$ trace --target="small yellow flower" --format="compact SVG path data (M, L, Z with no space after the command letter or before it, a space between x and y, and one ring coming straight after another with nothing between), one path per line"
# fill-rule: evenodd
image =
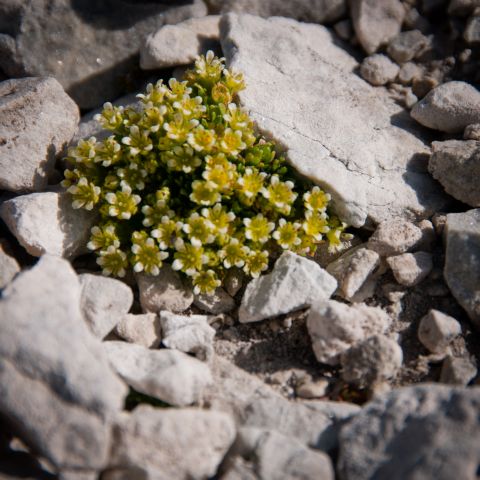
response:
M229 89L233 94L245 89L245 83L243 75L241 72L234 72L228 69L223 69L223 73L225 77L225 83Z
M253 123L246 112L242 109L238 107L235 103L230 103L228 106L228 111L223 115L223 119L228 123L233 130L239 130L244 131L253 127Z
M235 131L230 128L227 128L224 133L222 138L220 142L220 149L226 154L232 156L237 156L240 152L246 148L246 144L242 140L242 133L239 129Z
M191 201L200 205L208 206L213 205L221 200L221 196L217 189L216 185L213 182L196 180L192 184L192 192L189 197Z
M231 93L226 85L222 82L217 82L212 89L211 95L213 100L217 103L221 103L227 105L232 101L232 97Z
M233 172L230 170L226 170L219 167L211 169L207 169L202 173L202 177L206 180L214 184L216 189L224 193L230 191L232 187L233 183Z
M208 263L208 258L205 254L203 247L196 247L189 243L185 243L182 238L177 238L175 242L175 247L176 251L174 254L174 261L171 267L175 270L180 270L189 276L193 276L197 271L201 271L204 264Z
M236 238L231 238L229 242L222 249L218 251L218 256L223 262L224 267L228 269L234 266L241 268L245 265L245 261L249 253L248 247L241 245L240 241Z
M139 123L142 128L149 131L154 133L158 132L163 125L165 116L168 110L165 105L155 106L150 102L144 106L141 119Z
M305 220L302 225L303 229L305 233L313 238L317 241L322 240L322 234L329 232L329 228L326 213L313 212L308 210L305 213Z
M253 199L262 189L264 184L264 180L267 175L266 173L255 170L251 168L246 168L243 176L238 179L237 182L239 186L241 194L245 196L248 199Z
M258 278L262 272L268 269L268 257L269 259L268 251L262 251L252 250L247 257L244 268L243 267L244 272L248 274L254 278Z
M100 227L96 226L92 227L90 240L87 244L87 248L90 250L106 249L110 246L114 246L116 248L120 248L120 242L115 230L115 226L111 224L107 224Z
M96 137L92 136L87 140L79 140L78 145L69 149L68 152L69 156L74 159L75 162L89 164L93 162L96 155L96 151L97 145Z
M116 193L110 192L105 195L105 198L109 205L108 210L108 214L113 217L116 217L127 220L139 210L137 206L140 202L142 198L138 195L132 194L132 189L128 186L123 186L121 191Z
M157 240L159 244L160 249L165 250L169 248L172 248L182 228L183 224L178 221L172 220L169 216L165 215L157 225L157 227L150 232L151 236Z
M205 56L201 56L195 61L195 65L194 70L197 76L202 80L209 84L213 84L219 80L222 74L224 67L224 58L216 58L213 51L209 50Z
M119 107L115 107L109 102L104 103L102 113L94 115L94 120L98 122L104 128L111 131L115 131L121 128L123 124L124 118L124 107L120 106Z
M301 226L299 223L294 223L288 222L283 218L279 220L277 230L273 233L273 237L277 242L283 249L293 249L301 244L301 239L299 235L299 230Z
M169 256L168 252L160 251L156 242L144 232L134 232L132 235L132 245L131 249L132 253L132 262L134 271L137 273L144 271L149 274L155 276L159 274L164 259L165 259Z
M261 214L257 214L254 218L244 218L243 222L245 226L245 234L246 238L254 242L264 243L268 241L270 234L275 228L275 224L271 222Z
M289 214L291 210L291 205L295 200L298 195L293 191L294 185L292 181L281 182L276 174L271 176L269 188L262 188L261 192L264 197L268 199L271 204L282 213Z
M137 125L132 125L129 130L129 136L122 137L122 143L130 147L129 148L130 154L134 156L140 154L145 154L152 150L153 146L152 140L149 137L149 132L144 130L141 131Z
M127 255L121 250L113 245L111 245L105 249L99 252L99 256L96 261L98 265L102 266L102 274L108 276L113 275L121 278L125 276L128 265Z
M213 229L211 223L207 221L204 217L199 216L197 212L191 214L182 228L185 233L187 233L190 241L193 246L198 247L202 245L212 243L215 239L215 235L213 235Z
M182 143L186 140L188 135L190 131L198 125L198 120L194 119L189 119L183 115L179 112L176 112L173 116L171 122L164 122L163 128L167 133L166 135L168 139L174 140ZM165 141L159 145L163 148ZM170 145L165 145L166 149L170 148Z
M185 96L189 96L192 92L192 88L188 86L188 81L179 81L173 78L171 78L168 82L170 89L166 91L166 96L172 101L181 101Z
M224 153L218 153L214 155L206 155L205 158L206 168L209 169L213 169L218 167L227 170L229 170L233 165L229 162Z
M143 190L145 187L145 179L147 176L147 170L139 168L138 164L132 162L125 168L118 168L116 171L117 175L120 179L120 186L128 186L135 189L139 190Z
M179 111L186 117L190 117L194 116L201 117L206 110L206 106L202 104L202 97L198 96L192 98L188 95L184 95L182 99L173 103L173 108Z
M116 140L114 135L107 137L101 144L100 143L97 147L96 155L94 159L95 163L101 163L103 167L108 167L113 164L118 163L122 157L121 146Z
M194 287L194 295L205 294L210 295L214 293L216 289L221 285L221 282L214 271L210 269L200 272L195 273L192 278Z
M92 210L93 208L98 202L100 198L101 191L100 187L96 186L92 183L88 181L86 177L81 177L76 185L70 186L67 191L73 196L73 200L72 205L74 209L84 208L86 210Z
M167 164L168 168L175 171L182 171L186 173L190 173L201 165L201 160L197 155L196 157L194 150L190 146L186 145L182 147L180 146L175 146L172 150L164 152L162 155L162 157Z
M149 83L146 88L146 94L138 94L137 97L141 99L142 103L147 104L152 103L153 105L157 105L162 104L168 89L163 83L161 79L157 81L155 85Z
M191 132L187 136L187 140L190 146L199 152L204 152L208 153L212 150L216 142L216 138L215 131L210 129L206 129L201 125L199 125Z
M203 208L201 211L202 216L204 216L207 221L210 222L215 233L222 235L227 234L230 226L236 217L232 211L228 212L221 204L217 203L213 208Z
M330 252L337 252L342 250L348 246L350 242L349 242L354 236L343 231L348 227L346 223L342 222L336 217L331 217L331 228L326 234L329 245L328 250Z
M308 210L317 211L321 212L326 210L328 204L331 199L330 194L326 193L317 186L315 186L310 191L305 193L303 196L305 208Z

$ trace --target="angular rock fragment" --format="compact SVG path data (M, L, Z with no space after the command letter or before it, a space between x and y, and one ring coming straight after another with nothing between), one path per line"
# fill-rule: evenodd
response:
M388 257L386 260L392 271L395 278L399 284L409 287L419 284L429 275L433 268L432 255L427 252L417 252L413 253L406 253L399 255Z
M425 48L429 43L428 38L423 35L419 30L403 31L397 35L391 40L387 49L388 55L397 63L402 64L416 58Z
M215 315L228 312L235 308L236 305L234 300L222 287L218 287L213 294L199 294L194 296L194 305L200 309L204 311Z
M299 403L292 403L281 397L254 400L245 410L242 423L244 427L253 427L276 431L288 437L293 438L310 447L328 452L336 447L338 428L341 423L359 411L359 407L353 404L324 401L311 401Z
M221 43L229 66L244 73L247 87L239 96L241 104L248 110L261 132L277 141L284 148L288 161L303 175L317 183L332 195L333 209L343 220L353 226L362 226L365 222L376 223L394 216L402 216L413 219L425 217L444 207L447 200L438 185L423 169L424 157L429 150L421 139L422 134L408 115L385 91L374 88L353 73L358 66L357 61L336 43L331 33L322 26L299 23L285 18L271 18L267 20L247 15L228 14L221 20ZM380 6L391 2L373 2Z
M93 333L99 338L102 339L112 330L119 321L120 317L128 312L133 303L133 294L131 288L120 280L99 275L87 274L80 274L79 279L82 291L80 304L82 312Z
M378 253L379 255L384 257L401 254L409 251L419 245L422 240L422 230L412 223L403 219L396 218L380 223L377 228L368 241L368 248Z
M286 250L277 261L271 273L251 280L245 291L239 311L239 322L244 323L255 322L307 307L320 298L330 298L337 286L337 281L333 277L313 261L290 252Z
M193 62L198 55L204 54L209 50L218 49L219 31L219 16L212 15L206 17L190 19L174 25L166 25L147 37L144 44L140 50L140 67L145 70L173 67L181 65L187 65Z
M125 414L118 420L113 433L112 454L110 461L110 468L101 475L104 480L133 479L140 478L144 480L202 480L214 476L223 457L235 439L236 429L232 418L224 413L190 408L186 409L157 409L142 404L131 414Z
M411 111L411 116L421 124L432 129L438 130L449 133L457 133L461 132L470 124L480 122L480 92L474 87L466 82L458 81L449 81L435 88L419 102L414 107Z
M369 54L374 53L380 46L389 42L394 36L400 32L403 19L405 15L405 9L399 0L384 0L380 2L373 0L350 0L351 16L356 35L365 51Z
M2 241L0 239L0 290L6 287L20 270L20 266L15 258L7 253L4 248Z
M156 350L150 350L139 345L116 341L108 341L103 344L108 358L112 366L125 381L138 392L157 398L171 405L178 406L184 406L199 402L202 397L204 389L213 381L209 368L206 364L179 351L166 349Z
M352 249L347 252L338 259L328 265L326 269L328 273L335 277L338 283L338 287L337 294L350 301L363 286L380 264L380 258L378 253L363 247Z
M421 343L432 353L441 353L445 352L450 343L454 340L454 338L461 334L461 327L459 323L456 319L437 310L433 309L421 319L418 330L418 337Z
M13 79L0 83L0 188L16 192L40 191L47 186L50 175L54 172L56 159L62 152L75 133L79 119L78 108L73 101L64 91L61 85L53 78L37 78Z
M467 141L451 140L441 142L432 142L433 153L428 164L428 168L433 177L439 181L445 189L445 191L455 198L473 207L480 207L480 189L478 185L480 176L480 141L471 140Z
M405 479L409 478L449 480L453 478L475 478L479 463L480 421L478 414L480 406L480 389L476 388L468 389L426 384L397 389L371 402L365 407L342 428L340 435L340 450L337 468L339 476L342 480L365 480L375 478Z
M6 37L8 45L0 59L0 68L11 76L30 76L48 75L56 78L82 109L95 108L104 101L116 98L124 91L128 75L138 62L137 54L144 37L166 24L174 24L192 17L206 16L207 10L202 0L194 0L173 5L155 2L141 2L85 0L73 3L69 0L37 0L33 2L23 2L12 12L9 27L16 26L7 31Z
M383 334L391 324L391 319L384 311L377 307L370 307L363 304L355 304L351 306L332 300L318 302L313 305L307 319L307 328L312 341L313 350L318 361L331 365L336 365L340 363L340 355L355 345L377 334Z
M226 463L227 469L226 473L222 476L222 480L232 480L236 478L243 478L245 476L235 477L235 471L238 467L238 462L240 458L249 463L253 463L250 468L255 472L254 478L260 480L283 479L288 480L318 478L329 480L334 480L334 470L329 456L322 452L311 450L295 439L281 434L275 431L251 427L243 427L238 433L236 440L231 449Z
M472 46L480 44L480 14L472 16L469 20L465 28L464 34L463 36L465 41Z
M355 345L341 355L342 377L346 382L355 384L361 387L369 387L377 383L385 381L394 377L402 366L403 356L402 350L396 342L383 335L375 335Z
M196 315L184 316L173 314L167 311L160 311L160 319L162 331L162 344L168 348L176 349L186 353L194 354L198 358L202 360L207 360L213 355L213 339L215 335L215 331L208 323L208 317L203 315Z
M464 213L448 214L444 233L446 241L446 255L444 271L444 277L452 294L467 313L475 326L480 329L480 209L474 209Z
M34 193L13 198L4 202L0 206L0 215L12 233L29 254L37 257L46 253L67 258L72 258L87 251L86 247L90 234L90 230L96 221L96 214L82 209L78 210L73 209L71 195L64 191L52 192Z
M450 355L446 357L443 363L439 381L442 383L453 385L466 386L477 374L477 366L468 358L457 358Z
M114 330L119 337L131 343L137 344L149 348L155 348L159 346L161 342L161 328L160 321L157 315L153 313L148 313L139 315L129 314L121 316L119 321Z
M80 309L80 285L74 271L66 260L45 254L33 268L20 273L8 287L3 290L0 302L0 399L0 413L10 421L16 434L30 447L62 470L74 469L97 470L105 466L109 454L110 432L110 422L122 408L127 389L110 367L100 342L92 335L82 317Z
M480 123L474 123L476 124L471 124L466 127L465 128L463 136L464 140L480 140Z
M360 73L362 77L372 85L379 86L387 84L395 79L399 71L399 67L386 56L382 54L374 54L364 59L360 67Z
M180 313L186 310L193 302L194 298L192 289L188 287L178 273L172 269L169 265L164 265L161 270L159 275L154 276L143 274L137 274L136 278L140 294L140 302L142 307L145 312L150 312L157 313L161 310L167 310L176 313Z

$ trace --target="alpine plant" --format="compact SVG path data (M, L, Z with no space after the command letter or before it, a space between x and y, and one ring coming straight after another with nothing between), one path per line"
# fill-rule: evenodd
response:
M63 184L71 195L73 208L99 211L99 223L92 228L88 248L96 253L104 275L123 277L129 269L157 276L165 262L191 279L195 293L212 293L221 283L230 268L242 269L250 277L257 277L268 269L270 261L283 249L306 255L313 255L319 242L327 242L330 250L338 250L349 236L343 232L347 226L329 211L330 194L298 177L283 157L276 154L275 145L256 133L250 116L236 103L236 94L245 88L243 74L225 68L224 60L209 52L197 58L194 68L186 73L184 82L172 78L166 85L162 80L148 86L134 107L117 107L107 102L95 119L111 134L101 141L93 137L83 140L69 150Z

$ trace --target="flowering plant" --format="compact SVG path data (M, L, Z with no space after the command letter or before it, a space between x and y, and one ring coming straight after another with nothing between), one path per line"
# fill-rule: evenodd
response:
M252 120L235 102L236 94L244 88L243 75L225 68L224 61L209 52L196 60L194 68L186 73L185 81L170 80L167 85L160 80L154 85L150 84L135 107L115 107L107 102L96 120L113 134L101 142L92 137L71 148L67 158L71 168L66 170L63 184L71 194L74 208L99 209L100 221L92 230L88 248L97 252L97 261L105 275L124 276L130 266L136 271L158 276L164 261L191 278L195 293L211 293L221 284L227 270L234 267L243 269L246 274L256 277L266 270L274 252L285 248L301 254L314 254L317 243L326 240L331 250L340 247L345 225L327 210L331 195L297 178L283 157L276 155L273 144L255 133Z

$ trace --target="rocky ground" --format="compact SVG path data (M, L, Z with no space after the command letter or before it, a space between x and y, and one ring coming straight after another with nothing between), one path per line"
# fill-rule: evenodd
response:
M0 5L0 315L0 478L79 480L243 479L476 479L480 474L480 394L477 363L480 359L480 3L476 0L222 0L171 2L36 0L27 2L4 0ZM105 100L128 105L148 80L182 75L185 67L209 48L226 57L227 64L244 73L247 86L239 98L265 136L276 140L296 169L331 193L336 213L351 226L352 241L335 255L321 247L313 260L284 252L268 274L249 282L237 271L213 297L194 295L177 273L165 266L158 278L132 274L123 281L104 277L85 247L96 214L72 209L69 196L60 186L64 148L82 138L103 134L92 117Z

